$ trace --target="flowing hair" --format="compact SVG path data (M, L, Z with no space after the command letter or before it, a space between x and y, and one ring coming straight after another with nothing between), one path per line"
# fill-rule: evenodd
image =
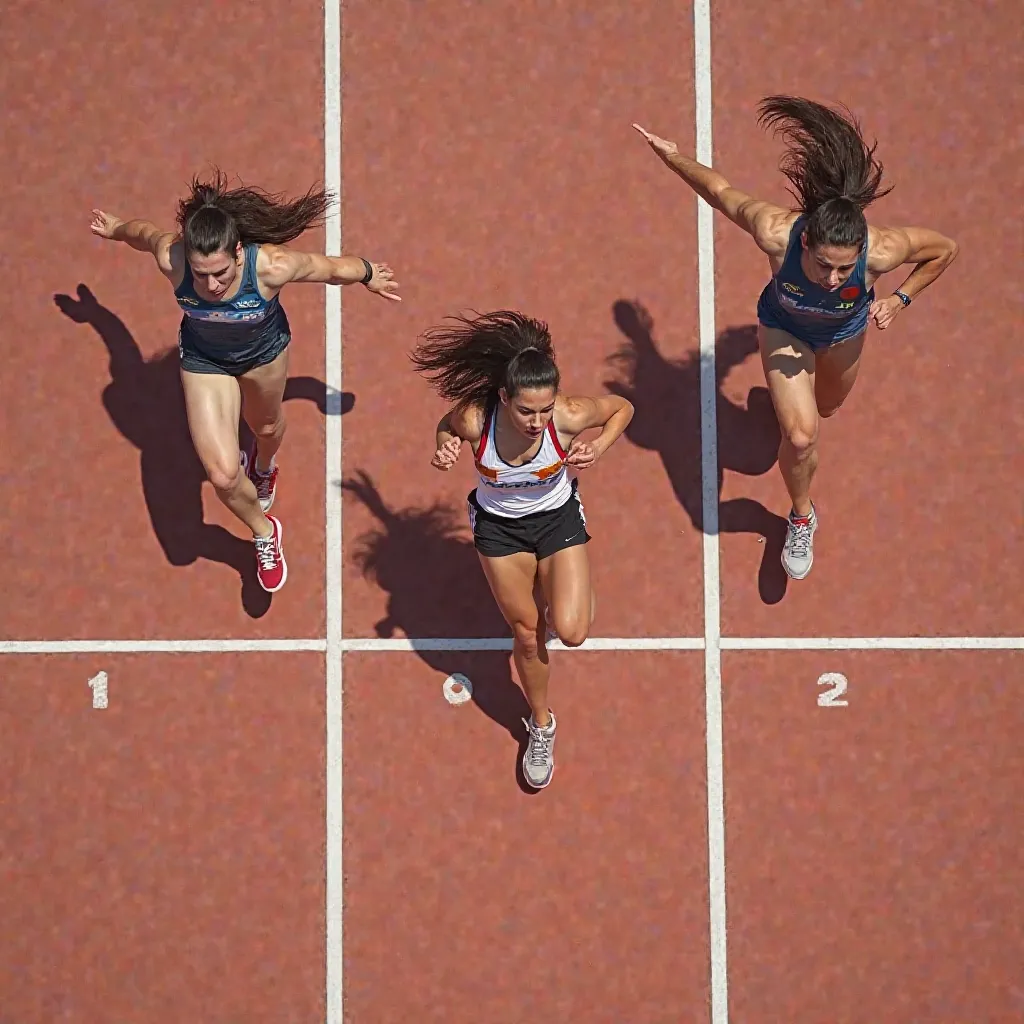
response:
M782 138L787 148L778 167L791 183L801 211L805 216L808 246L829 245L858 248L867 236L867 224L863 211L872 203L892 190L892 186L881 188L883 165L874 158L876 141L869 146L862 136L859 124L847 109L846 116L819 103L798 97L775 95L762 99L758 109L758 124Z
M557 391L561 377L554 358L551 336L546 324L516 311L501 310L472 317L455 316L447 318L452 324L428 329L410 356L418 372L424 374L442 398L459 406L479 405L485 407L495 398L499 389L504 388L509 399L525 389L550 387Z
M221 251L233 253L238 243L284 244L295 239L310 227L320 224L335 201L335 194L314 186L305 195L293 200L253 187L228 188L228 179L219 169L215 169L212 180L205 183L195 176L191 181L189 195L178 202L177 224L183 238L186 254L196 253L208 255Z

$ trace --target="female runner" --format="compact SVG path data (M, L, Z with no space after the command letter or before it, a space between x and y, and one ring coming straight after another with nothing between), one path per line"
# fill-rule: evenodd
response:
M869 320L884 331L904 308L943 273L958 254L957 243L933 230L919 227L876 227L867 225L863 210L892 188L880 189L883 168L863 138L857 123L818 103L788 96L771 96L759 105L759 123L782 135L788 147L779 167L794 187L799 207L795 212L751 197L731 185L721 174L680 154L676 146L634 124L660 158L712 207L749 233L768 258L772 276L758 300L758 336L762 362L782 434L778 463L792 503L782 563L790 578L803 579L810 573L813 557L812 539L818 523L809 488L818 463L819 419L834 416L854 386ZM875 280L904 264L916 265L900 288L884 299L874 299Z
M547 326L516 311L497 311L470 319L453 316L453 326L430 329L411 355L417 369L427 374L442 398L455 404L436 427L436 449L431 465L444 472L456 464L464 441L471 446L479 480L467 499L475 548L495 600L514 634L513 658L532 713L526 725L530 737L522 762L525 779L536 790L547 786L552 776L556 722L548 706L549 666L545 620L566 646L581 646L588 634L595 609L586 546L589 539L577 481L568 471L590 468L624 431L633 416L633 405L618 396L568 397L559 393L560 379ZM542 616L533 595L539 578L546 611ZM603 428L588 444L577 436L590 428Z
M229 190L226 179L218 170L210 184L193 179L189 196L178 203L177 232L164 231L144 219L124 220L96 209L90 226L94 234L152 254L161 273L170 281L183 314L179 331L180 371L189 426L196 452L219 499L253 532L259 582L268 593L281 589L287 577L280 520L267 514L275 499L278 471L276 456L286 428L282 405L288 370L290 326L278 294L289 282L341 285L360 283L385 298L400 301L390 267L352 256L333 257L294 250L285 245L322 220L335 197L316 188L292 202L248 186ZM238 453L238 424L242 412L257 442L253 452Z

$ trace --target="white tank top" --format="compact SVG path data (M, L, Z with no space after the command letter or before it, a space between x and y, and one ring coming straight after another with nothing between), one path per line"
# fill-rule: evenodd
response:
M501 459L496 448L495 437L497 409L497 403L486 417L481 439L473 455L479 479L476 491L477 502L484 510L499 516L516 517L561 507L572 495L571 483L564 462L566 454L558 440L553 421L549 421L537 453L521 466L513 466Z

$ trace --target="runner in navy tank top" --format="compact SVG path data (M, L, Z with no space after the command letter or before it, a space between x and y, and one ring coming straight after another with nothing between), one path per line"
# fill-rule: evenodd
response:
M96 209L90 226L94 234L151 254L173 290L182 313L178 342L181 375L189 428L196 452L219 499L253 532L258 580L267 592L279 591L287 579L280 518L268 514L276 496L278 471L276 456L286 430L283 409L291 331L279 294L288 283L361 284L384 298L399 301L391 267L352 256L331 257L292 249L287 244L321 221L336 200L331 193L314 189L290 202L253 188L228 189L226 178L218 171L210 184L193 179L189 196L179 202L176 232L164 231L145 219L124 220ZM238 451L239 415L243 415L256 440L250 452Z
M905 308L952 263L959 251L955 242L934 230L916 227L868 227L863 210L892 188L881 188L882 168L853 118L807 99L772 95L761 102L758 122L783 137L787 147L780 168L792 184L799 207L794 211L754 198L731 185L720 173L679 153L677 146L634 125L666 165L681 177L703 200L749 234L768 259L772 275L757 303L759 345L765 374L782 433L778 464L792 502L781 562L790 578L803 579L810 573L818 516L809 491L818 462L817 443L820 419L834 416L854 386L868 324L885 331ZM899 289L881 300L874 297L874 285L879 277L907 263L915 266Z

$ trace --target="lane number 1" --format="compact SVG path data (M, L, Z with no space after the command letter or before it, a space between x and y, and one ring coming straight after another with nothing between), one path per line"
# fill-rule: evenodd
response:
M826 672L820 676L817 682L819 686L827 686L831 688L818 695L817 704L822 707L833 707L848 706L848 700L839 698L847 691L848 680L842 673L834 672Z
M95 676L87 681L92 693L92 707L95 709L106 709L108 706L108 677L106 671L101 671Z

